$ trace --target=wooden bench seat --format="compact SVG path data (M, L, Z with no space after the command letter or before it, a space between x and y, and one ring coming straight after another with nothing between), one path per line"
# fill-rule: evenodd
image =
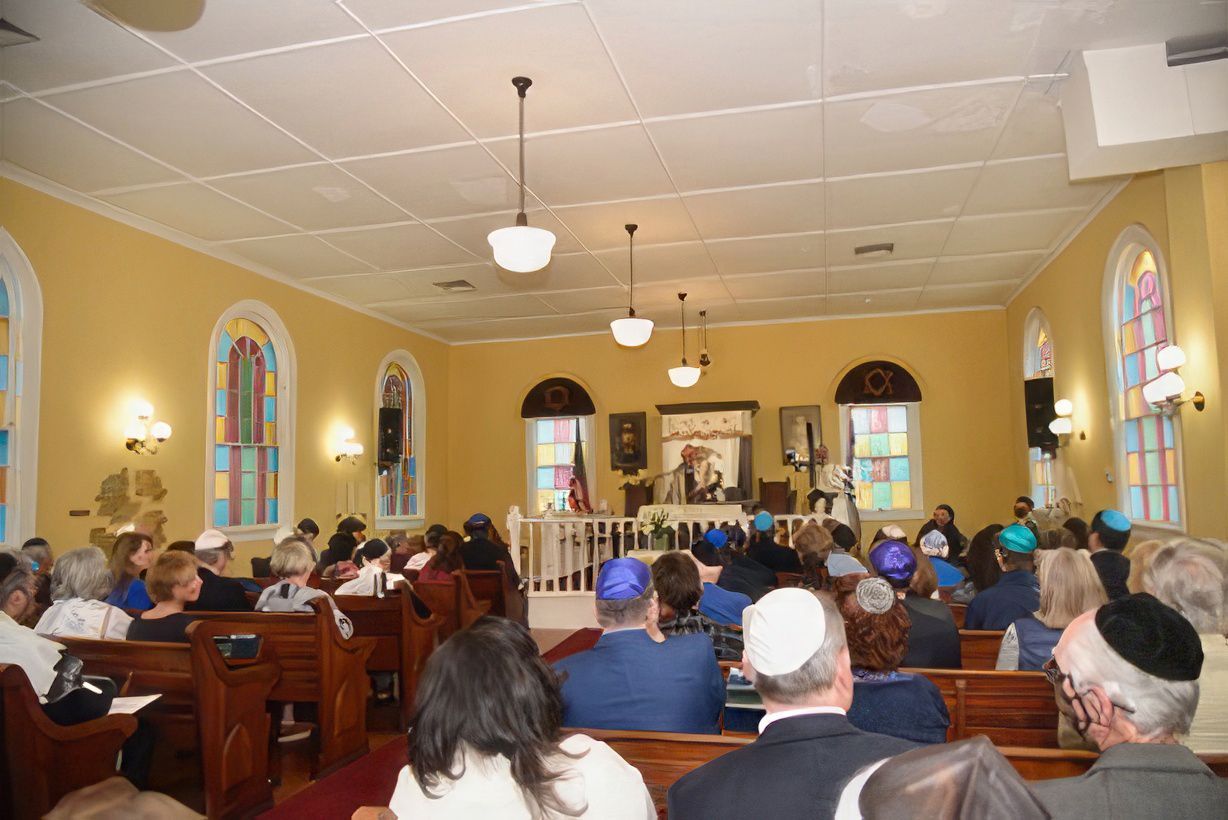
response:
M412 585L413 591L434 614L443 618L439 633L441 642L460 629L467 628L479 618L488 613L491 605L490 601L478 601L471 590L465 571L452 572L453 583L419 580Z
M969 630L959 629L962 668L966 670L995 670L997 658L1004 632L993 630Z
M200 622L189 625L190 644L57 638L71 654L81 659L88 673L113 678L120 684L120 695L161 694L160 698L140 713L156 724L171 730L186 728L199 755L206 816L213 819L250 816L272 805L272 792L268 777L269 716L264 706L278 677L278 664L265 643L256 659L232 667L220 656L212 637L233 632L223 624Z
M953 741L984 733L996 745L1042 748L1055 748L1057 744L1058 713L1052 686L1042 672L1003 672L988 670L907 669L903 671L924 675L937 685L946 703L951 719L947 740Z

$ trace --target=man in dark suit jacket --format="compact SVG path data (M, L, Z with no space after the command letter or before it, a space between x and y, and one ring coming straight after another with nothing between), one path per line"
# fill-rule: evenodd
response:
M504 561L508 580L512 587L519 587L520 581L508 549L504 546L489 540L489 529L491 525L491 519L483 513L476 513L467 520L463 526L468 539L462 543L460 551L465 570L491 571L499 569L497 561Z
M554 666L562 675L565 727L699 733L719 733L719 719L725 697L724 683L710 638L704 632L664 638L657 629L658 605L649 567L633 557L608 560L599 573L596 592L596 618L605 631L592 649L564 658Z
M861 731L850 724L845 714L852 702L853 683L843 622L833 602L798 587L773 590L744 612L745 653L742 671L752 680L768 712L759 725L760 736L755 742L725 754L679 779L668 791L668 809L672 820L706 820L717 817L768 818L783 820L833 817L845 783L864 766L914 748L916 743Z
M1088 538L1089 555L1110 601L1129 595L1127 584L1131 566L1130 560L1124 556L1123 551L1128 544L1131 533L1131 521L1122 513L1115 510L1102 510L1093 517Z
M244 587L239 581L222 576L233 555L234 547L225 535L214 528L202 533L195 541L195 555L200 565L196 571L202 582L199 599L184 606L187 611L234 611L243 612L252 611L252 604L248 601Z

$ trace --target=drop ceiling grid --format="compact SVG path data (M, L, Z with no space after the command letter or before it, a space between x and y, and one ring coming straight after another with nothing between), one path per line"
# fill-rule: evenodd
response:
M890 241L889 229L901 225L907 226L946 222L946 234L938 253L922 257L930 263L926 286L930 284L937 266L943 259L973 259L979 254L946 256L947 247L960 219L969 215L968 206L987 167L998 165L1004 161L1059 160L1063 155L1050 152L1021 157L998 157L999 148L1018 111L1024 92L1046 78L1038 75L1027 76L1026 71L1017 76L960 78L953 76L924 86L894 87L869 87L833 94L825 84L833 67L828 63L830 50L825 40L818 49L820 68L817 75L818 87L815 98L785 101L769 99L761 104L747 105L718 110L684 111L663 114L645 111L617 48L608 37L597 9L601 6L599 2L535 4L482 10L449 18L417 22L373 30L347 6L372 6L359 2L335 4L364 28L365 33L325 38L316 41L285 44L244 53L199 59L193 63L189 58L144 37L139 38L148 46L176 61L175 65L108 77L99 77L23 93L20 88L14 92L22 98L30 98L114 143L158 164L193 184L202 186L214 195L252 209L263 217L288 226L285 233L260 235L282 237L309 236L326 243L333 251L363 266L364 271L353 276L376 278L406 270L421 269L411 265L376 266L338 244L328 236L367 227L376 228L392 225L422 225L439 240L457 248L458 261L430 266L424 269L444 271L450 267L461 268L477 264L489 270L490 264L487 259L436 228L447 221L419 214L388 195L377 179L367 180L353 173L342 164L367 157L328 157L312 144L259 108L248 104L223 84L213 81L201 69L210 66L239 63L254 57L296 51L311 52L341 42L360 41L369 37L382 46L416 84L451 116L473 141L416 147L367 156L392 156L414 153L431 157L433 152L470 144L480 146L509 178L514 180L514 175L495 149L510 140L505 136L479 139L475 132L416 74L401 60L384 40L384 35L410 30L430 30L470 20L498 15L509 15L508 21L525 19L529 14L555 14L558 7L579 8L600 44L603 53L633 109L636 119L631 121L585 123L571 127L533 133L535 139L547 134L562 136L592 131L602 131L633 126L650 143L656 159L669 181L670 193L654 196L633 197L614 201L619 204L665 200L682 204L691 231L695 234L717 282L735 313L739 303L765 303L774 299L737 298L726 277L730 275L719 262L714 252L714 243L774 236L758 229L743 236L728 236L724 230L714 236L702 228L697 214L698 200L688 198L697 194L758 191L763 196L780 196L780 201L797 201L785 190L789 185L820 184L824 206L820 231L815 232L822 243L821 270L848 268L831 261L832 243L839 236L857 232L870 233L888 229L883 238ZM852 180L899 176L901 182L907 182L907 174L933 171L924 167L880 172L876 171L828 178L831 143L828 132L830 120L824 109L830 104L868 98L891 98L909 102L911 94L919 94L939 89L954 89L955 98L960 98L959 88L973 89L1005 81L1018 83L1013 102L997 126L992 149L968 158L973 161L965 164L976 167L976 177L962 199L959 212L947 220L932 212L928 218L914 219L882 226L856 225L833 225L833 189L829 184L833 179ZM310 153L312 160L233 173L193 176L147 152L142 151L91 123L75 118L53 104L57 93L136 81L140 79L181 72L191 74L198 80L202 80L259 120ZM688 120L701 120L717 130L742 114L755 114L812 107L820 112L817 159L819 175L781 181L766 181L713 188L687 186L680 183L673 171L669 154L657 140L650 125ZM406 218L399 222L384 222L360 226L346 224L324 229L301 225L260 208L244 198L230 194L220 181L287 169L314 167L330 167ZM609 274L611 288L626 288L619 274L626 261L609 253L603 254L597 251L613 251L601 240L594 245L584 240L568 223L568 208L558 208L552 201L540 200L544 211L554 216L580 249ZM117 196L148 188L168 187L166 182L148 185L116 186L91 192L96 200L105 202L104 196ZM990 215L1019 211L991 195L976 213ZM769 256L755 270L756 274L790 273L789 265L773 264L785 257ZM537 298L537 293L547 296L558 291L523 291L520 295L533 295L544 310L558 316L568 315L552 308L549 299ZM1063 204L1056 207L1049 205L1040 210L1052 212L1055 217L1062 213L1087 212L1082 204L1073 207ZM514 96L508 88L506 118L509 133L515 122ZM326 283L340 278L335 274L304 277L306 283ZM611 199L598 195L586 197L582 207L611 203ZM1061 235L1046 237L1046 248L1028 248L1036 251L1051 250L1065 238ZM508 212L464 213L452 220L475 219ZM226 238L217 244L225 246L260 238L256 236ZM831 6L842 6L833 0L827 0L821 5L820 18L825 23ZM473 301L510 296L517 293L492 293L469 296ZM829 296L830 276L822 275L822 289L816 292L825 299ZM1037 25L1031 33L1033 42L1028 51L1034 51L1042 27ZM991 282L969 280L966 284L988 290ZM694 276L694 271L679 269L677 282ZM427 298L431 301L455 300L456 295ZM825 24L820 29L823 39L833 35ZM491 80L503 86L505 78L496 77ZM653 245L641 246L637 241L636 252ZM889 288L876 291L885 294L892 292ZM755 102L750 99L739 98L738 102ZM1044 196L1043 187L1035 196ZM219 130L224 132L224 123L219 123ZM656 284L663 284L671 280L659 280ZM505 114L499 113L496 118L502 120ZM945 284L942 288L959 287ZM530 164L530 180L534 168ZM530 117L533 103L531 94Z

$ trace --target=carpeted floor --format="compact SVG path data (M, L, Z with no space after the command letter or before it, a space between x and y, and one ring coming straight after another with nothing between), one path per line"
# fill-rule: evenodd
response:
M579 629L542 655L543 659L548 663L552 664L570 655L592 648L596 643L601 634L601 630L594 628Z

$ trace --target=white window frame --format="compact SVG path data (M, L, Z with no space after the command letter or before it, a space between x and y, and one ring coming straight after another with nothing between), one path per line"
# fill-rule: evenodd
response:
M884 402L883 404L903 405L907 408L911 507L907 509L877 510L857 508L862 521L892 521L904 519L927 517L929 507L923 504L922 460L920 426L920 402ZM841 404L839 408L840 421L841 463L851 469L852 454L849 450L851 427L850 410L854 407L873 407L875 404Z
M597 472L593 463L595 442L594 437L596 415L579 415L575 416L544 417L524 419L526 427L525 441L526 509L531 517L538 517L544 513L535 510L536 490L536 425L537 421L573 418L577 418L581 425L583 441L587 444L585 463L588 481L588 490L590 501L594 498L599 497L597 485Z
M295 428L295 403L297 372L296 357L291 338L281 317L271 307L257 300L242 300L223 312L215 324L208 347L206 390L206 456L204 463L205 487L204 529L218 528L235 543L271 539L282 525L294 522ZM217 349L221 334L228 322L237 318L248 319L260 325L271 338L277 358L277 372L278 520L264 524L218 527L213 523L216 438L216 409Z
M379 516L379 469L378 460L373 466L373 510L377 511L374 528L391 530L404 529L424 524L426 520L425 466L426 462L426 426L427 400L425 380L416 359L405 349L396 349L387 354L381 362L376 373L372 425L375 445L378 449L379 434L378 415L383 399L383 383L388 366L395 363L403 369L409 378L410 397L412 412L410 426L413 438L413 454L415 462L417 513L409 516Z
M39 414L43 309L41 288L30 261L8 231L0 226L0 276L8 288L10 303L9 331L10 335L10 377L12 389L8 391L7 419L20 418L19 424L11 428L9 449L10 471L9 492L5 539L6 545L17 546L36 534Z
M1145 227L1135 224L1127 227L1119 235L1106 259L1102 293L1102 329L1114 456L1116 490L1118 509L1129 517L1135 537L1170 537L1174 534L1186 534L1188 525L1188 509L1186 501L1186 480L1183 455L1183 439L1180 412L1172 416L1176 470L1179 478L1178 489L1180 524L1133 519L1130 501L1126 447L1124 439L1124 389L1119 340L1120 319L1117 307L1122 279L1130 262L1143 250L1150 251L1156 263L1163 302L1167 341L1174 345L1178 344L1172 311L1173 307L1167 265L1158 243Z

